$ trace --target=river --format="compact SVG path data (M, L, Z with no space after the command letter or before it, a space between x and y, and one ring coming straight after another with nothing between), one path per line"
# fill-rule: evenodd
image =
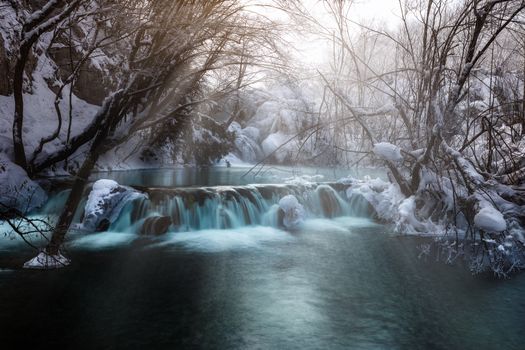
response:
M435 255L421 256L419 247L426 239L396 235L388 225L381 225L362 215L333 217L308 217L300 230L289 232L280 228L261 224L235 225L229 228L215 228L179 230L158 238L142 238L130 230L117 230L87 235L72 235L67 245L67 254L73 261L69 267L54 271L32 271L17 269L16 265L35 254L28 247L3 240L0 244L0 328L0 343L3 349L25 348L42 344L60 349L195 349L523 349L525 326L525 276L518 275L509 280L498 280L488 276L472 276L464 264L448 265L436 260ZM257 178L241 177L246 168L214 168L202 170L154 170L95 174L94 178L112 178L129 185L154 186L222 186L282 182L294 169L276 169ZM303 170L299 173L323 174L322 181L333 181L349 172Z

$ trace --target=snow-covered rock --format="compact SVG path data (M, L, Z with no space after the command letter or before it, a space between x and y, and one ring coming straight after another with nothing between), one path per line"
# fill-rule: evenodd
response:
M69 265L71 261L60 253L53 255L49 255L44 250L35 257L28 261L24 263L23 267L27 269L52 269L61 268Z
M280 199L279 203L279 207L284 214L283 221L284 226L289 229L293 229L299 227L304 220L305 215L305 211L303 206L299 203L296 197L292 195L288 195Z
M408 234L428 234L437 235L442 233L443 229L438 225L429 220L424 220L418 217L416 210L416 202L413 196L407 198L402 194L397 185L382 180L378 178L372 180L366 176L364 180L354 180L351 187L347 188L346 195L350 200L355 196L361 196L369 203L376 213L377 218L394 224L394 230L399 233Z
M403 160L403 156L401 155L401 151L399 147L390 143L384 142L375 143L373 149L374 154L383 159L394 162L398 162Z
M475 216L474 221L475 226L484 231L489 232L501 232L507 230L507 225L505 220L501 212L495 208L488 202L483 202L479 204L481 208Z
M84 218L82 222L82 228L89 231L96 231L108 226L116 220L125 204L129 201L146 196L129 187L120 185L115 181L106 179L102 179L95 182L89 195L85 207Z
M5 211L9 209L15 209L22 213L27 213L43 205L47 199L47 195L43 189L35 182L31 180L23 169L9 160L6 156L0 153L0 211Z

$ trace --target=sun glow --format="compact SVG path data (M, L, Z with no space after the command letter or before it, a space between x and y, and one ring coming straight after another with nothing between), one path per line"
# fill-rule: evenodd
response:
M328 2L317 0L303 0L294 5L288 5L289 13L275 5L272 0L254 1L254 11L276 21L289 25L291 29L286 36L286 41L291 44L290 53L295 60L308 66L316 67L320 64L326 63L330 56L331 47L330 36L339 29L337 23L334 8L330 6ZM344 2L344 17L352 30L352 34L358 35L363 27L372 28L393 29L401 23L401 7L404 3L394 0L357 0ZM324 28L324 33L312 33L308 31L308 26L297 12L308 16ZM301 25L305 25L304 30ZM317 25L316 30L320 30Z

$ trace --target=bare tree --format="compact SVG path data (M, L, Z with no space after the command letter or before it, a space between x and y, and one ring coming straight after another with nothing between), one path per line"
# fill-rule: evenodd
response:
M19 33L19 42L18 53L16 56L13 79L13 95L15 103L15 109L13 121L13 139L15 159L15 163L27 170L27 164L26 155L23 142L23 133L24 111L23 92L24 72L29 56L34 45L43 33L53 30L57 25L66 18L81 5L82 1L78 0L69 2L60 0L50 0L40 9L36 10L30 14L25 13L22 9L22 4L16 0L10 2L19 15L21 23L21 30Z
M353 131L349 140L340 140L340 149L346 152L363 153L373 160L371 149L379 142L387 142L400 149L403 155L403 162L395 162L387 158L380 159L388 168L393 180L406 197L414 196L419 202L418 213L422 218L446 217L454 223L459 215L465 217L469 225L470 239L490 237L500 243L505 240L505 234L495 234L474 229L473 218L486 202L503 212L509 227L523 220L521 201L507 193L515 193L516 187L506 193L505 187L498 187L494 181L500 181L510 186L523 182L523 152L517 148L516 118L519 108L504 108L517 105L523 98L522 92L512 93L504 89L503 74L513 48L505 52L503 44L504 37L518 31L525 7L525 1L475 0L460 3L437 0L416 3L400 1L401 24L395 32L352 21L347 14L351 11L351 2L333 0L325 7L334 19L335 28L328 28L320 23L298 2L282 4L291 15L314 26L323 36L332 41L334 49L333 65L329 73L319 73L333 99L324 99L326 113L330 114L342 108L346 118L335 117L342 130L347 124ZM492 102L482 110L475 109L480 105L475 86L486 83ZM451 211L443 207L444 186L451 181L455 206ZM374 57L384 57L385 46L393 55L385 62L374 62ZM428 173L442 180L434 184L428 184ZM496 62L498 53L509 52L506 59ZM488 256L490 248L482 244L482 255ZM325 127L333 123L329 118L324 121ZM356 30L367 35L356 37ZM515 238L516 247L522 245ZM363 37L366 45L362 46Z

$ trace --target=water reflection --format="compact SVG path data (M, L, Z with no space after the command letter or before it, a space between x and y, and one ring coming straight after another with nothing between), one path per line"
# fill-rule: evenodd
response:
M113 179L118 182L125 185L134 185L150 187L197 186L242 185L257 183L281 183L288 178L301 175L312 176L321 175L315 178L319 181L335 181L341 178L350 176L360 178L367 176L385 178L384 170L371 168L350 169L330 168L288 167L275 167L269 166L258 172L257 171L246 174L250 168L244 167L216 167L196 168L192 167L182 168L148 169L123 171L97 172L92 174L92 180L107 178Z
M0 273L1 329L0 337L5 348L43 342L63 348L176 348L273 349L522 349L525 279L521 275L509 281L498 281L471 276L463 266L448 266L430 259L418 260L417 239L395 236L384 226L371 223L361 218L342 218L337 220L316 220L301 231L289 235L292 239L278 239L280 232L268 232L268 240L258 240L265 232L253 232L253 240L247 240L252 228L247 228L243 237L235 230L208 232L191 238L183 236L165 246L156 241L127 243L110 250L74 245L69 250L74 264L65 270L49 273L22 271ZM9 258L4 251L0 256L0 260ZM58 329L61 336L49 336ZM30 338L26 336L28 328L32 329Z

